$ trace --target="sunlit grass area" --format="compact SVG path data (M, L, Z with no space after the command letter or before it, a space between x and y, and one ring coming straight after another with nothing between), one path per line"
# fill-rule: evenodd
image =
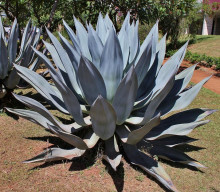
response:
M189 50L194 53L202 54L206 54L208 56L216 57L220 57L220 35L207 35L209 36L203 35L197 35L196 38L197 40L195 44L191 44L188 49Z

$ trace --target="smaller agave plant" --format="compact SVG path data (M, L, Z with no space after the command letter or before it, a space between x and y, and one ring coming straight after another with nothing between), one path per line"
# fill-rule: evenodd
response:
M35 53L42 59L49 69L51 77L55 85L51 85L42 77L29 69L16 65L15 66L19 75L30 84L51 104L64 113L70 114L72 118L72 124L64 124L56 118L39 102L26 96L13 95L20 101L30 108L30 110L8 108L9 111L40 125L49 130L66 142L72 145L72 149L51 148L24 163L39 162L47 162L65 159L71 159L82 156L85 152L96 145L98 141L103 142L105 147L103 157L111 166L115 170L120 163L123 153L131 163L138 166L161 182L164 186L173 191L177 191L170 178L154 156L164 159L196 167L204 167L203 165L173 147L179 145L191 142L196 140L187 136L193 129L210 121L202 119L215 111L209 109L197 108L175 113L167 117L168 113L181 110L189 105L194 99L203 85L210 77L206 78L194 86L187 88L189 82L195 69L195 65L177 74L178 70L186 52L187 43L178 51L163 65L166 45L166 35L158 43L158 21L154 26L140 47L138 35L138 21L131 24L129 12L118 35L108 15L104 18L100 13L95 31L90 23L86 28L74 17L76 33L63 21L72 44L60 34L62 45L51 32L47 31L52 43L43 42L50 53L55 64L56 68L46 56L34 48Z
M36 47L40 38L40 31L37 32L37 28L31 26L31 21L28 22L24 30L21 42L22 43L18 44L19 39L18 38L19 29L18 28L17 20L15 19L12 26L9 38L6 37L5 34L4 28L0 17L0 99L2 99L6 94L8 92L14 89L18 84L20 80L20 76L17 74L16 70L13 66L13 64L18 65L25 67L29 67L32 63L34 64L30 67L33 69L37 69L36 68L39 64L39 59L35 59L34 54L32 47ZM19 47L19 54L17 51Z

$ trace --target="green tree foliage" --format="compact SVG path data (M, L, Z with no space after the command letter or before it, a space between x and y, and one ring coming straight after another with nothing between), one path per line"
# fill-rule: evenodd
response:
M87 1L83 0L5 0L1 0L0 9L4 10L11 21L16 17L21 25L26 22L29 17L31 17L35 25L49 27L53 31L55 30L59 22L64 18L73 27L73 15L85 23L86 21L96 25L96 19L98 16L99 12L105 13L108 12L110 17L115 24L117 32L119 30L117 19L124 18L127 12L130 11L132 17L135 19L139 18L142 23L155 23L158 18L159 20L159 28L163 34L167 33L167 37L171 39L171 43L174 47L180 34L182 27L182 20L190 16L188 21L192 22L199 9L196 0L116 0L91 0Z
M87 19L94 23L92 19L97 17L99 12L104 12L108 11L111 19L116 22L116 16L119 12L123 18L128 10L135 19L139 18L141 23L147 23L145 24L155 23L159 18L159 26L160 30L163 34L167 33L167 37L170 38L171 46L175 48L176 43L183 28L187 26L192 22L196 23L198 19L198 13L201 8L196 0L116 0L118 1L112 0L103 0L95 1L96 0L87 2L87 7L86 11ZM117 23L114 23L117 30ZM185 25L182 24L185 23Z
M12 22L13 22L16 17L18 22L18 23L23 26L24 26L28 19L31 15L28 9L29 8L27 0L0 0L0 12L4 11L8 19Z
M167 33L167 37L170 38L172 47L176 48L177 41L182 30L182 23L183 19L193 19L194 15L197 14L198 8L196 1L197 0L160 0L160 1L157 6L158 16L160 20L159 25L161 30L163 34Z
M53 16L55 19L60 16L56 16L60 13L56 13L56 9L60 0L47 0L49 1L43 0L1 0L0 3L0 11L4 11L10 21L13 22L16 17L18 19L17 20L21 27L24 27L26 22L31 18L34 22L34 24L37 24L38 26L42 26L46 24L50 21L50 17Z
M214 2L210 3L208 0L204 0L203 6L202 8L204 12L205 13L212 16L213 15L217 12L215 11L219 11L220 9L220 2Z

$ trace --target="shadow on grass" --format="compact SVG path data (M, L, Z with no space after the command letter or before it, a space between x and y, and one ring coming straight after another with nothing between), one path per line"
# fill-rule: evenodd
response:
M55 115L58 120L59 118L59 122L60 121L64 124L70 124L74 122L73 119L67 119L63 117ZM71 116L71 118L72 118L72 117Z
M164 159L160 159L160 162L162 162L172 167L182 169L188 169L192 171L196 171L202 173L203 173L205 172L196 167L185 164L180 163L176 162L172 162Z
M214 37L207 36L203 36L198 38L197 39L196 43L198 43L204 40L206 40Z
M9 116L16 120L20 119L18 118L20 117L14 114L9 112L5 109L6 107L16 109L29 109L27 110L31 109L27 107L22 103L16 99L14 97L10 91L7 96L7 97L4 98L4 100L1 100L0 105L0 109L3 108L4 108L3 112L4 112ZM19 91L16 92L17 95L20 95L28 97L33 99L41 103L45 107L49 110L56 110L58 109L51 104L42 96L38 93L36 93L31 90L27 91L27 92L19 90ZM63 121L71 122L69 120L63 119Z
M65 162L72 162L70 168L69 166L69 171L81 171L86 169L94 165L97 159L97 157L101 157L98 155L101 154L103 150L103 143L99 142L93 149L87 150L85 154L82 156L74 159L70 161L71 160L58 161L52 162L48 162L41 165L36 166L31 169L32 170L45 168L59 164L63 164ZM103 164L105 165L105 169L109 174L111 176L115 186L118 192L122 192L124 188L124 166L122 161L118 167L117 166L117 171L114 171L110 165L105 161L103 160ZM64 149L71 149L72 147L71 145L67 144L64 142L59 138L55 136L44 136L42 137L28 137L25 139L44 141L50 143L54 145L49 147L49 148L53 147L57 147L57 146ZM126 157L124 153L123 149L120 150L125 158L125 160L129 163L131 167L138 171L142 173L150 179L157 183L163 190L168 192L169 190L163 186L160 182L140 168L136 166L131 164ZM179 163L176 163L165 160L161 160L161 162L165 163L173 167L183 169L187 168L193 171L198 171L202 173L204 172L198 169L198 168L183 164ZM178 146L179 150L181 148L183 152L184 151L197 151L203 149L203 148L186 144L179 147Z
M171 191L169 190L161 183L151 175L149 174L145 171L139 167L131 163L127 157L125 152L124 151L123 147L120 147L120 149L121 153L125 160L131 167L137 171L138 171L154 182L158 184L164 191L169 192Z
M14 120L18 120L19 118L19 116L10 112L9 112L6 110L4 111L6 115L14 119Z
M13 92L8 92L7 94L1 101L0 107L2 108L5 107L14 108L18 109L19 108L23 109L27 107L22 103L16 99L15 98L12 93ZM46 103L44 98L39 94L38 93L34 93L31 91L28 92L23 94L23 93L24 92L20 91L15 94L24 96L29 97L38 101L45 105L47 105L47 103Z
M28 170L31 171L41 169L53 166L65 163L70 162L70 160L58 160L60 161L46 162L44 164L38 165Z
M75 158L72 160L60 160L56 161L46 162L44 164L38 165L30 169L31 170L41 169L49 167L56 165L63 164L63 163L72 162L71 167L70 165L69 171L81 171L86 169L90 167L94 164L96 160L96 156L94 155L90 155L94 153L93 150L88 150L83 156ZM55 146L51 146L49 148L53 147Z
M56 165L61 164L65 162L72 162L71 167L70 165L69 171L81 171L86 169L90 167L96 163L97 158L101 156L100 154L102 154L103 148L102 142L100 142L92 149L87 150L83 156L76 158L72 160L68 160L49 162L45 162L44 164L38 165L30 169L30 170L41 169ZM123 162L117 167L117 171L114 171L110 165L104 160L102 161L105 166L105 169L109 174L112 178L116 188L118 192L122 192L124 187L124 171ZM59 147L63 149L70 149L74 148L70 145L64 142L59 138L55 136L43 136L41 137L27 137L26 139L42 141L48 142L53 145L48 148L57 147Z
M122 192L124 187L124 171L123 162L121 162L119 166L118 166L116 171L114 171L112 167L104 160L102 161L105 166L106 166L105 169L109 174L112 178L115 186L117 190L117 192Z
M42 96L38 93L33 93L31 90L30 92L23 94L21 92L17 94L20 95L25 96L33 99L36 100L42 104L49 110L55 109L57 108L55 108L50 105L49 104L43 96Z
M20 102L16 100L12 94L12 92L8 92L5 97L0 100L0 109L7 107L12 108L17 108L21 107L19 108L24 108L24 105ZM5 109L4 111L6 111Z
M20 91L18 94L18 95L22 95L28 97L29 97L38 101L42 103L46 103L44 98L38 93L34 93L31 91L29 92L28 92L24 94L23 95Z
M97 159L97 151L99 151L99 149L100 145L96 145L93 149L89 149L80 157L75 158L72 160L60 160L56 161L46 162L44 164L38 165L30 169L31 170L39 169L49 167L57 164L61 164L65 162L72 162L71 167L70 165L69 171L79 171L84 170L94 165ZM43 141L51 143L53 145L47 148L44 148L44 150L47 149L57 147L64 149L71 149L75 148L71 145L65 142L59 138L54 136L45 136L41 137L27 137L26 139Z
M26 137L26 139L33 140L44 141L54 145L50 146L50 148L53 147L58 147L64 149L72 149L73 147L73 146L65 142L61 139L59 137L53 136L44 136L40 137ZM44 149L46 149L45 147Z
M201 147L200 147L188 144L184 144L184 145L175 146L175 149L179 150L183 152L186 152L199 151L207 148Z
M142 169L130 163L127 159L126 157L125 159L130 166L137 171L141 173L151 180L156 183L166 192L172 192L168 189L156 179L154 177L147 173Z
M90 167L95 164L95 163L97 159L95 153L95 149L89 149L91 150L87 150L84 155L78 158L73 159L72 162L71 167L70 165L69 171L81 171L86 169Z

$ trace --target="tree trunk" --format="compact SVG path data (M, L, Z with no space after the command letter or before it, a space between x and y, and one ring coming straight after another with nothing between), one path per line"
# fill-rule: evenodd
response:
M45 25L49 30L51 27L51 26L53 19L57 6L59 2L59 0L55 0L53 5L52 8L49 19L46 25ZM43 34L43 40L46 40L48 35L47 36L46 30ZM40 40L39 47L38 46L39 49L42 48L43 44L42 40L41 42Z
M6 0L5 5L6 6L4 6L0 4L0 7L4 10L6 15L7 15L8 19L13 22L15 18L15 17L12 12L9 11L9 0Z
M51 11L49 19L47 23L47 28L49 29L51 26L54 15L58 4L59 0L55 0Z

